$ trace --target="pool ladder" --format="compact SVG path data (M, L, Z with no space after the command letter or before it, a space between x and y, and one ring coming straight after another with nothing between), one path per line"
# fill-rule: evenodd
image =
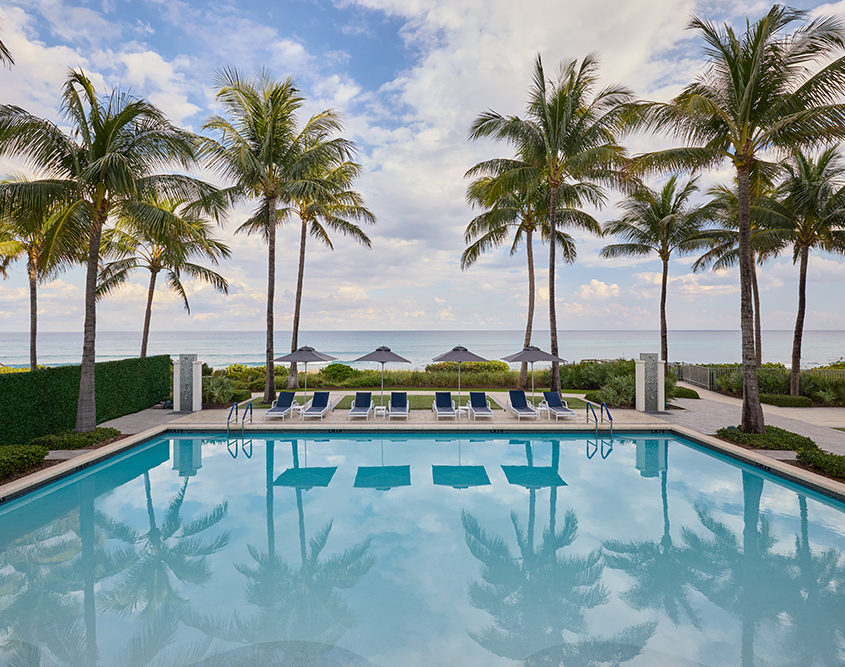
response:
M253 422L253 405L249 401L244 407L243 412L243 416L240 421L241 427L240 449L248 459L252 457L253 443L251 437L248 441L245 437L245 424L248 416L251 425ZM232 424L237 425L239 417L239 405L236 401L230 409L227 419L227 448L232 458L237 458L238 454L239 444L237 436L233 440L230 436L230 428ZM247 445L250 451L247 454Z
M607 459L613 450L613 439L611 436L611 440L607 440L603 438L600 440L593 440L587 439L585 448L585 452L588 459L592 459L598 451L600 453L602 459Z
M597 417L596 413L592 404L588 402L586 404L586 422L590 424L590 413L592 413L592 418L596 425L596 439L598 439L599 427L599 418L603 424L606 413L610 428L611 441L613 437L613 419L608 407L605 402L602 402L600 406L600 417Z

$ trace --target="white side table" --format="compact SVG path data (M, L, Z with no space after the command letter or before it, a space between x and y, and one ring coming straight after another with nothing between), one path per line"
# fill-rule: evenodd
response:
M456 408L457 415L457 419L460 419L462 415L467 419L469 418L469 408L465 406L460 406Z
M374 411L374 416L376 417L381 416L386 419L387 413L387 406L375 406Z

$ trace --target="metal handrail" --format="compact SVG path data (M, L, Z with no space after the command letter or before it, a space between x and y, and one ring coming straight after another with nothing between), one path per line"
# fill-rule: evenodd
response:
M253 405L251 401L244 406L243 415L241 422L242 426L246 421L248 413L249 415L249 423L252 424L253 422ZM243 427L242 432L243 434Z
M594 409L593 405L587 401L586 406L586 423L589 424L590 412L592 412L593 418L596 425L596 438L598 438L598 429L599 421Z
M601 406L601 416L602 424L604 421L604 415L606 411L610 426L611 441L613 437L613 419L610 412L608 407L605 402L602 402L600 408Z
M239 406L237 402L234 402L230 409L229 414L227 418L227 440L229 436L229 431L232 420L232 415L234 411L234 423L237 424L238 422L238 412Z

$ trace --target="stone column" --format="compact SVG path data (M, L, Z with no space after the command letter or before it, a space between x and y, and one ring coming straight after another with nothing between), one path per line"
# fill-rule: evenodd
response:
M635 361L636 379L636 410L644 412L656 412L665 410L665 388L664 384L665 370L665 361L660 361L658 353L640 353L640 360Z
M187 412L201 409L201 383L198 392L195 378L196 374L197 354L180 354L178 361L174 363L174 410Z

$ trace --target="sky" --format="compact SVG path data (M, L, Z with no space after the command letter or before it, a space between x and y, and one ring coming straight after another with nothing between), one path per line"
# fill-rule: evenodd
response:
M343 136L355 142L363 172L355 185L378 222L365 230L373 242L370 250L344 237L333 237L334 251L308 240L301 330L524 329L527 309L527 271L524 247L511 257L506 247L490 252L465 272L460 267L464 228L477 213L465 203L466 171L481 160L510 156L507 145L466 139L471 120L486 109L523 116L534 60L539 53L550 73L564 60L599 53L601 83L623 83L643 99L668 100L701 72L704 63L700 40L685 28L691 15L738 26L763 14L770 6L759 2L667 0L567 0L298 0L206 3L181 0L0 0L0 36L17 62L13 68L0 68L0 100L59 122L60 90L70 68L82 68L104 94L117 85L156 104L176 124L197 133L216 108L212 83L215 72L228 66L250 74L263 67L276 78L294 77L307 100L302 117L332 107L344 116ZM603 260L598 251L611 241L573 230L578 255L574 265L557 264L557 308L559 329L658 329L660 265L656 258ZM229 280L228 296L198 282L186 281L191 313L186 313L178 296L158 286L152 319L153 330L262 330L266 308L267 248L259 237L233 233L256 205L248 201L233 210L217 235L231 246L232 256L216 269ZM669 329L736 329L739 325L738 277L735 271L691 273L692 256L671 261L668 306ZM820 254L810 257L806 329L845 330L840 287L845 279L845 258ZM792 329L797 302L797 266L785 255L758 269L764 329ZM75 268L39 288L39 330L80 331L83 319L83 271ZM135 332L142 327L149 273L137 272L123 290L98 304L98 329ZM291 328L300 235L296 221L278 230L275 314L277 331ZM29 303L24 264L19 261L0 284L0 331L28 331ZM548 330L547 246L535 245L537 280L536 330ZM622 141L632 155L670 145L664 137L633 136ZM611 192L603 210L591 211L601 224L618 217L619 194ZM814 13L845 15L845 2L800 5ZM701 189L731 180L728 167L701 176ZM0 158L0 176L27 168L20 161Z

